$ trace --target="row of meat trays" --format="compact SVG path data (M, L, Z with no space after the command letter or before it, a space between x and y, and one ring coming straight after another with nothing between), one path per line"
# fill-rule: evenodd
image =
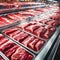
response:
M13 24L13 22L16 22L16 21L23 21L23 20L27 20L28 17L34 17L35 15L40 15L46 11L48 11L48 9L52 9L48 7L47 8L39 8L35 10L26 10L26 11L19 12L15 14L14 13L9 14L8 15L4 17L4 16L0 16L0 25L2 27L2 26L9 25L9 24ZM59 19L60 19L60 12L58 11L55 12L54 13L52 12L52 14L47 14L46 16L44 15L42 19L44 21L44 18L49 18L55 20L54 22L57 24L60 24L58 23L58 19L60 21ZM40 21L40 19L37 19L37 21ZM51 23L53 23L53 21L51 21ZM56 23L56 20L57 20L57 23ZM54 26L51 24L52 26ZM44 22L43 23L45 24ZM51 15L51 16L50 15ZM49 21L50 22L50 21ZM48 24L48 23L47 23Z
M8 58L10 59L8 60L33 60L35 56L35 55L30 52L21 46L15 43L10 39L7 38L0 34L0 40L1 38L0 43L0 51ZM5 58L0 57L0 60L3 60Z
M42 47L43 45L44 47L45 42L52 36L56 29L55 27L52 27L48 25L44 25L40 23L32 22L29 23L21 24L14 28L6 29L8 30L3 31L4 34L13 40L17 41L24 45L26 48L27 46L29 50L30 49L32 52L37 54L40 50Z

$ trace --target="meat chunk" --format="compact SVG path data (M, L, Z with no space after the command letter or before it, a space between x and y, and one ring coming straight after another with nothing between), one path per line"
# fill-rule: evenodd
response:
M26 60L28 58L30 54L27 52L22 48L18 48L15 53L11 56L11 60ZM32 56L32 55L31 54L31 56Z
M34 37L32 36L30 36L26 38L22 43L23 44L26 46L28 46L28 44L32 42L34 39Z
M11 37L13 37L21 32L22 31L18 30L14 32L13 32L10 34L8 35Z
M20 20L25 20L27 18L25 16L17 14L9 14L8 17L15 20L20 21L18 20L22 21Z
M35 22L28 22L30 23L24 22L26 23L23 23L17 27L24 29L27 27L32 26L30 25L35 25L37 23Z
M15 15L16 14L11 14L13 13L9 14L8 13L8 17L15 20L19 20L18 19Z
M27 33L22 32L18 34L13 37L15 40L22 42L28 35Z
M31 25L31 23L23 23L17 27L24 29L27 27Z
M34 50L35 50L35 45L39 40L38 39L34 39L31 43L28 44L28 47Z
M4 52L7 57L10 58L13 53L15 53L15 51L18 50L16 49L20 47L16 45L11 48Z
M25 16L29 16L33 17L34 15L34 13L28 12L20 12L18 13Z
M47 39L52 35L52 31L51 30L47 30L44 35L43 38Z
M39 41L35 44L35 50L38 51L39 51L44 44L44 41L41 40Z
M40 26L35 25L31 25L25 28L25 30L27 30L29 32L33 33L35 29L39 28Z
M14 20L4 17L0 16L0 21L5 22L3 23L9 24L15 22Z
M5 31L3 32L8 35L18 30L18 28L11 28L13 29L9 29Z
M0 50L4 52L15 45L16 44L12 43L12 41L8 41L8 42L3 44L3 45L0 46Z
M47 24L51 26L58 26L58 23L53 20L54 21L50 21L45 24Z
M31 56L30 54L26 60L32 60L33 58L32 54Z
M41 20L40 22L44 24L45 24L50 20Z
M34 34L40 37L46 32L46 29L43 27L41 27L37 29L34 31Z
M4 38L1 38L0 41L0 46L5 43L8 42L8 39Z

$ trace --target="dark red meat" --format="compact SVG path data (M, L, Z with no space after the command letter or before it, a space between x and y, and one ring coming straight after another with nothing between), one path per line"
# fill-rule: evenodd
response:
M1 17L0 15L0 21L5 22L3 23L9 24L15 22L14 20L4 17Z
M18 48L15 53L11 56L11 60L26 60L28 58L30 54L23 49L22 48ZM33 57L32 54L31 56Z
M2 50L4 52L10 48L12 48L15 44L10 41L7 42L0 46L0 50Z
M22 43L23 44L26 46L28 46L28 44L32 42L34 39L34 37L32 36L30 36L26 38Z
M28 45L31 49L35 50L35 44L40 40L37 39L35 39L30 43Z
M15 52L19 46L16 45L6 51L4 52L7 57L10 57L14 52L15 54Z
M50 21L45 24L48 24L50 26L58 26L58 23L53 20L54 21Z
M40 37L46 32L46 29L43 27L41 27L37 29L34 31L34 34Z
M31 25L27 27L24 29L30 32L33 33L35 29L39 28L40 26L35 25Z
M37 42L35 46L35 50L38 51L39 51L44 44L44 41L41 40Z
M47 30L43 36L42 37L46 39L47 39L52 35L52 31L51 30Z
M9 36L12 37L20 33L22 31L18 30L14 32L13 31L10 35L9 33Z
M18 28L13 28L6 30L4 33L8 35L18 30Z
M22 32L18 34L13 37L15 40L22 42L22 41L29 35L23 32Z
M0 41L0 46L5 43L8 42L8 39L4 38L1 38Z

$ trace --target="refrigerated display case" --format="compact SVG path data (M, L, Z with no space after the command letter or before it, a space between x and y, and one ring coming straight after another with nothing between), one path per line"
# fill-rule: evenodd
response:
M27 60L31 59L29 60L53 60L54 56L59 45L59 41L60 25L60 21L59 23L60 19L60 11L58 6L54 5L53 6L51 5L41 3L43 4L38 3L40 4L38 5L26 7L25 6L23 11L21 10L20 12L20 9L17 9L17 11L15 10L14 12L14 9L12 13L11 10L9 13L5 13L0 15L0 21L1 19L4 24L8 23L8 24L9 25L5 25L3 26L1 22L0 22L2 26L0 28L0 37L2 41L0 42L2 43L0 49L0 54L2 58L6 60L7 58L7 60L11 60L11 59L13 60L13 58L18 59L20 59L20 54L19 54L18 54L18 50L21 52L22 52L20 48L20 51L18 48L14 53L12 50L11 49L14 47L10 47L14 45L13 44L11 45L10 42L6 42L8 41L6 40L11 41L18 46L23 48L22 51L23 49L23 53L21 53L22 54L21 59L21 60L25 59L24 60L26 59ZM7 22L9 22L9 18L10 19L12 19L14 23L10 24ZM18 56L17 58L15 55L19 55ZM5 46L4 50L2 47L4 47ZM12 54L11 52L10 51L10 50L13 52ZM10 55L9 53L8 55L9 51L10 53ZM32 4L34 5L33 2ZM8 46L9 45L10 43L10 46ZM8 19L6 19L7 17ZM4 43L5 41L6 43ZM6 44L6 46L4 45ZM17 50L17 54L16 52ZM27 53L27 57L26 55ZM7 52L8 50L8 53Z

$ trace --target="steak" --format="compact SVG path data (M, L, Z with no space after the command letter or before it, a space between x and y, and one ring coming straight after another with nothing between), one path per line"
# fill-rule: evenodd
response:
M35 30L40 27L36 25L31 25L25 28L25 30L29 32L33 33L34 31Z
M9 29L5 31L3 32L8 35L18 30L18 28L13 28Z
M6 51L4 52L7 57L10 58L13 53L15 53L15 52L19 46L16 45Z
M29 46L27 45L32 42L34 39L34 37L33 36L29 36L21 43L24 44L25 46Z
M10 34L8 35L11 37L13 37L21 32L22 31L18 30L14 32L13 32Z
M27 52L22 48L18 48L15 53L11 56L11 60L26 60L29 56L30 54ZM32 56L32 57L34 56L30 55ZM30 58L32 59L31 57Z
M15 45L16 44L12 43L12 41L9 41L0 46L0 50L4 52Z
M44 41L41 40L37 42L35 46L35 50L38 51L39 51L44 44Z
M22 42L28 35L27 33L22 32L18 34L13 37L15 40Z
M28 44L28 47L34 50L35 50L35 45L39 40L38 39L34 39L31 43Z

